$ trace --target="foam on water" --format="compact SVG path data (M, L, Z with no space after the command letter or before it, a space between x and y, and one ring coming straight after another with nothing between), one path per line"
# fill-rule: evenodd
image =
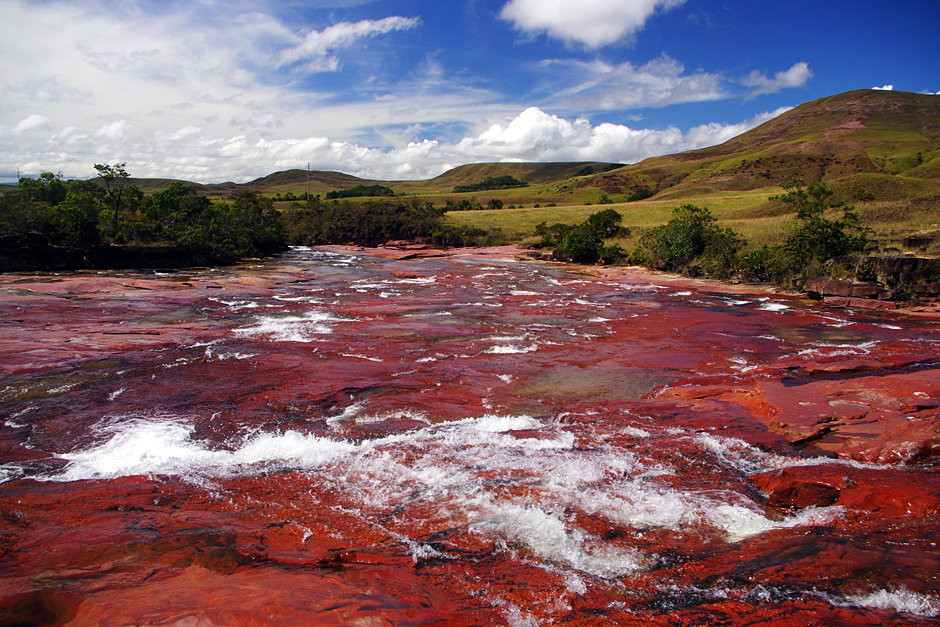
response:
M491 347L484 351L485 353L496 354L517 354L533 352L538 349L538 343L534 343L527 346L525 346L514 344L510 344L498 345Z
M384 361L380 358L364 355L352 353L342 353L341 356L361 359L370 361L375 362L381 362Z
M880 344L879 339L857 344L845 344L815 343L810 348L802 349L796 353L801 356L808 355L837 356L842 356L858 354L869 354L872 348Z
M277 434L263 433L247 440L235 450L215 449L192 439L193 426L176 419L156 420L139 418L126 420L103 429L114 433L106 442L85 450L60 455L69 462L62 474L50 478L61 482L83 479L105 479L136 475L190 475L230 476L238 473L257 463L267 467L291 460L291 466L304 468L318 466L329 460L352 450L353 445L344 442L303 435L294 431Z
M314 336L332 333L332 327L325 322L340 322L352 320L328 313L316 311L311 311L301 315L273 316L260 316L255 318L254 325L232 329L236 335L263 337L273 341L306 343L316 341Z
M882 589L867 594L863 594L847 597L847 603L869 607L893 610L928 617L937 617L940 613L940 599L936 596L914 592L902 587L895 590L888 590Z
M761 306L757 308L766 311L783 311L791 309L789 306L782 303L777 303L769 302L761 305Z
M116 416L97 426L98 443L60 456L68 462L63 472L43 479L57 481L113 478L130 475L176 475L199 484L217 478L291 470L307 471L310 483L337 495L343 507L358 512L366 520L401 516L415 524L403 508L410 504L433 504L434 517L419 522L431 532L460 524L504 542L508 550L520 550L550 565L601 578L615 577L643 568L655 559L639 551L608 543L576 526L568 512L578 510L636 530L662 528L692 533L711 528L731 542L776 528L821 524L841 515L841 507L807 509L783 521L770 521L747 495L726 491L718 493L684 489L661 479L674 473L667 465L645 463L628 450L599 441L581 442L559 419L543 420L527 415L490 414L413 430L356 442L288 431L277 433L256 433L227 448L194 437L194 429L184 417ZM776 465L769 455L741 442L679 433L679 437L700 438L702 455L750 472ZM366 414L364 402L350 406L327 422L335 428L350 420L358 423L404 416L428 422L425 416L407 410ZM418 553L424 550L417 538L402 538L402 542ZM632 428L634 437L650 437L648 430Z

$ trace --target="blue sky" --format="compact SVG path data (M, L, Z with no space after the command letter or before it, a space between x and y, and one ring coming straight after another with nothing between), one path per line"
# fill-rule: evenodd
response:
M462 163L507 160L590 160L624 162L720 143L800 103L849 90L891 86L898 90L936 93L940 86L939 6L934 2L777 2L680 0L180 0L106 2L102 0L5 0L0 7L0 54L9 70L0 77L0 181L45 170L85 179L95 162L126 162L132 175L181 178L201 182L244 181L292 167L338 170L369 178L428 178Z

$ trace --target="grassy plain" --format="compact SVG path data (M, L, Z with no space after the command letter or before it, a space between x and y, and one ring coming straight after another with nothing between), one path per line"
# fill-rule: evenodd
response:
M774 186L744 191L715 191L683 194L677 198L655 199L605 205L589 204L570 204L552 207L528 207L512 209L451 212L446 215L451 224L499 230L510 240L526 243L535 242L535 226L541 222L575 224L580 223L592 213L609 208L617 210L623 217L622 225L631 228L631 236L614 241L630 251L646 231L670 220L674 208L686 203L708 208L717 219L719 225L733 229L747 240L747 248L758 248L763 245L782 242L786 236L785 226L793 217L782 203L771 201L770 197L781 193L784 189ZM894 198L890 190L880 194L877 200L848 202L859 212L863 225L872 229L872 236L884 246L904 248L903 241L912 236L924 235L934 240L924 252L935 254L940 253L938 238L940 234L940 183L932 182L918 190L921 199ZM841 195L852 195L852 188L844 188ZM906 181L896 184L906 187Z

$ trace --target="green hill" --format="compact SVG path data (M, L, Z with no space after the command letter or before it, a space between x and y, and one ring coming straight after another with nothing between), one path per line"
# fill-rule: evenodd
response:
M811 180L835 180L864 173L921 178L936 178L940 168L940 98L932 95L876 90L856 90L806 103L720 145L646 160L591 179L584 184L614 190L645 181L655 183L658 192L671 190L673 195L722 190L746 190L779 185L795 177Z
M510 176L530 184L540 185L614 169L623 165L606 162L578 162L522 163L483 163L462 165L429 180L403 180L393 181L365 179L339 172L314 170L309 172L311 194L322 194L330 191L346 189L362 185L381 185L393 188L397 193L414 194L450 194L455 186L472 184L494 177ZM273 173L242 184L229 182L214 184L204 184L181 181L196 189L198 193L208 195L232 195L244 189L273 194L291 191L299 195L307 190L308 171L300 169L292 169ZM133 178L129 181L147 193L167 188L176 179L150 178Z

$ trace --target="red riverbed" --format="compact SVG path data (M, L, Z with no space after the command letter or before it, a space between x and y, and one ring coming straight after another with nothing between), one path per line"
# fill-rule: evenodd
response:
M794 298L619 269L589 276L572 267L515 261L503 250L400 260L372 251L296 249L279 260L219 270L0 277L0 624L177 624L194 625L325 624L665 624L934 624L940 611L940 496L936 469L940 407L940 325L936 319L838 309Z

